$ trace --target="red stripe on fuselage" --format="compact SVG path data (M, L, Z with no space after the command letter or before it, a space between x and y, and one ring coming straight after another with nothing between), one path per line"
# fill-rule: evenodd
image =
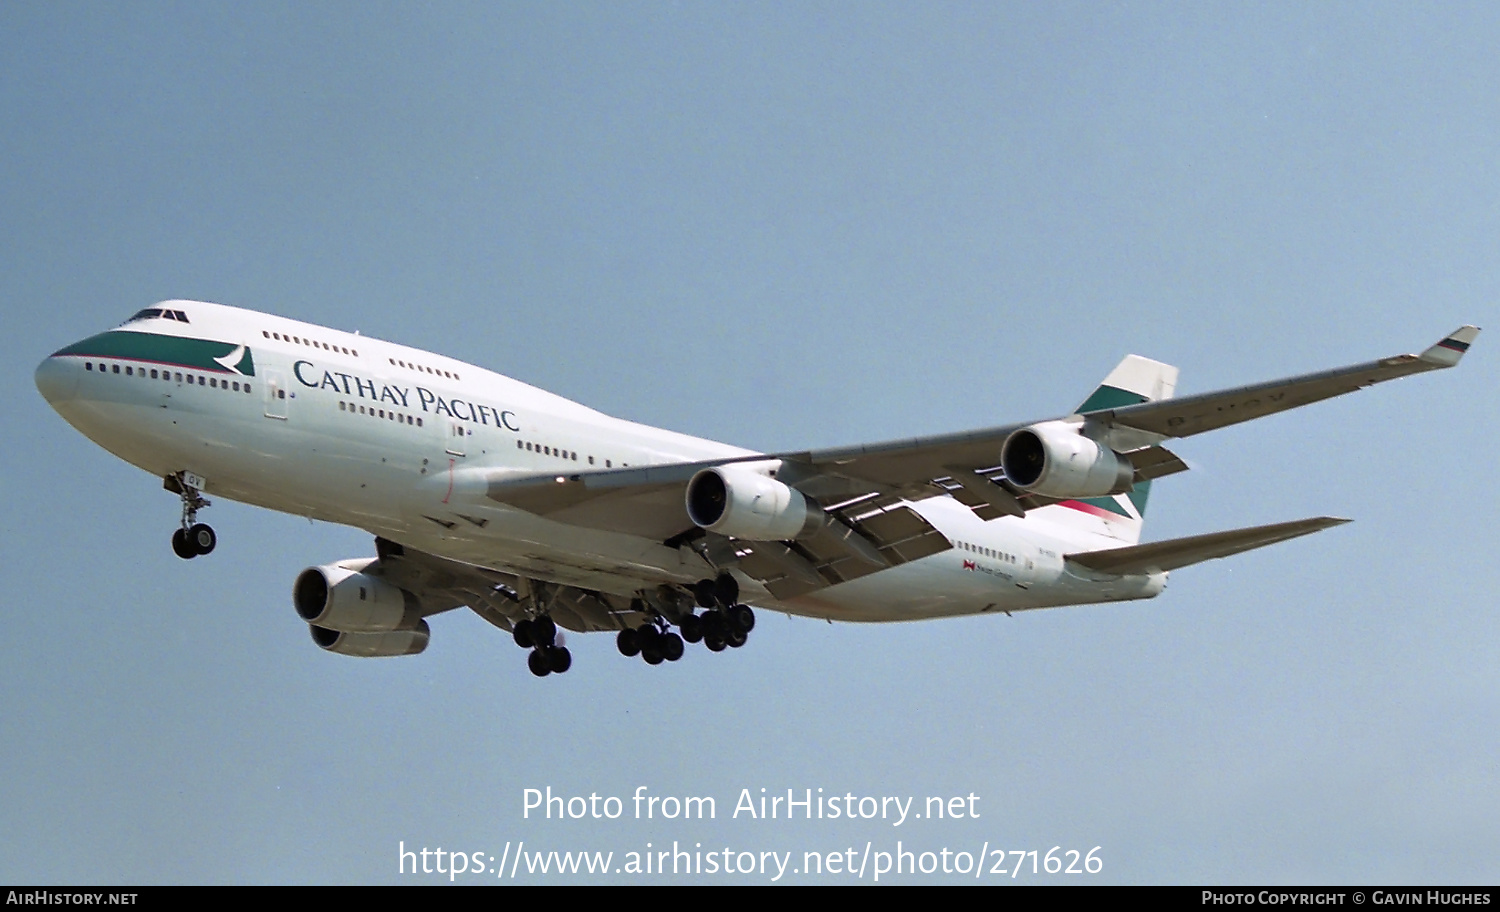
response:
M1130 518L1094 505L1075 500L1067 500L1056 505L1066 507L1097 516L1108 521L1122 520Z

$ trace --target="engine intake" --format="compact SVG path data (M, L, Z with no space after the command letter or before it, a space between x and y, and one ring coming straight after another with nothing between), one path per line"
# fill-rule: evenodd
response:
M352 633L375 633L416 630L422 623L419 600L413 594L360 571L367 568L372 561L359 569L337 564L308 568L299 575L294 585L293 600L298 615L312 626Z
M737 464L703 469L693 476L686 489L686 508L691 521L703 529L749 541L787 541L810 536L823 528L829 520L822 508L794 488L770 477L780 463Z
M1134 467L1130 462L1109 448L1083 435L1081 425L1052 420L1014 431L1006 440L1002 448L1001 462L1007 480L1021 490L1046 496L1063 498L1099 496L1123 493L1130 490L1134 482Z

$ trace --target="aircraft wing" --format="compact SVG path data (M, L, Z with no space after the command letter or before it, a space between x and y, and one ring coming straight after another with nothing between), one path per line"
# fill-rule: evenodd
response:
M776 457L760 456L539 478L497 479L489 483L488 498L564 523L649 537L676 547L687 544L701 550L718 567L734 566L764 584L778 598L788 598L949 549L952 544L917 513L893 498L861 497L850 503L822 503L831 521L817 533L794 541L744 541L700 530L686 515L685 492L688 481L702 469Z
M949 542L903 502L950 495L984 519L1024 513L1061 499L1024 492L1008 483L999 464L1002 445L1012 433L1037 421L970 431L838 448L777 453L682 464L533 477L496 476L488 484L488 498L564 523L649 537L673 546L692 545L720 566L734 565L771 586L777 597L786 597L947 549ZM1186 470L1186 463L1159 445L1162 440L1190 435L1305 405L1403 376L1455 366L1480 330L1465 325L1419 354L1401 355L1343 368L1184 398L1168 398L1082 411L1055 419L1083 424L1130 463L1136 483ZM690 521L684 505L687 484L701 469L779 459L776 478L821 506L831 521L825 530L809 538L780 542L746 542L705 532Z
M1407 354L1337 369L1223 391L1086 413L1086 417L1113 426L1122 426L1170 438L1186 437L1352 392L1378 383L1418 373L1455 366L1477 336L1479 328L1464 325L1420 354Z
M1263 547L1347 523L1352 520L1332 517L1316 517L1307 519L1195 536L1113 549L1076 553L1065 555L1066 561L1101 573L1121 575L1166 571Z
M1404 354L1362 364L1254 385L1186 397L1161 399L1128 406L1082 412L1104 432L1139 431L1142 442L1184 437L1298 407L1407 375L1455 366L1480 331L1475 326L1463 326L1419 354ZM975 472L998 464L1001 445L1011 433L1033 422L959 433L843 448L784 454L780 457L815 467L821 471L891 489L914 490L959 468ZM1187 467L1162 457L1160 447L1145 447L1158 451L1150 455L1126 453L1137 466L1138 481L1142 478L1140 461L1165 462L1178 472ZM1143 476L1160 477L1168 471Z

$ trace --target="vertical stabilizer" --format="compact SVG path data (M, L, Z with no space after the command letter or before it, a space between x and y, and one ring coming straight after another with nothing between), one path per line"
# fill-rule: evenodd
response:
M1177 367L1132 354L1125 357L1110 373L1101 384L1074 412L1080 413L1173 398L1179 372Z

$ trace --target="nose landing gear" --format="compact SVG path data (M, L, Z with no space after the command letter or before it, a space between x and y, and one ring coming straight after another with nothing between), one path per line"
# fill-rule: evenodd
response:
M178 493L182 501L182 514L180 528L174 531L171 540L173 552L180 558L187 559L211 553L215 548L217 540L216 533L208 524L197 522L197 512L211 504L201 493L203 479L184 470L164 478L164 487L168 490Z

